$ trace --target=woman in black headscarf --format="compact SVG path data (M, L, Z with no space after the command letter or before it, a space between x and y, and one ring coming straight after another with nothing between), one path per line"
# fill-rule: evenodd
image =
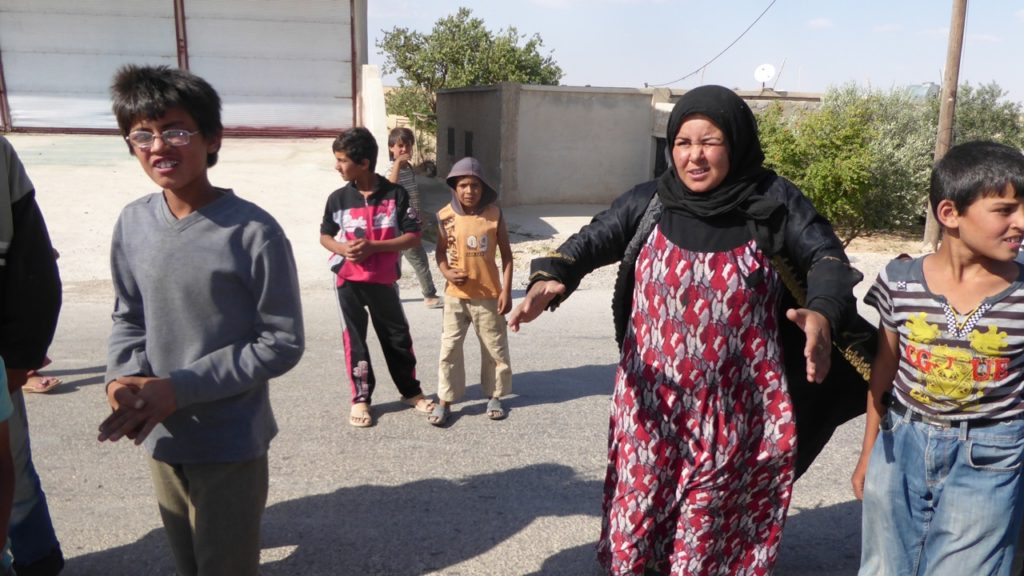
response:
M764 159L752 110L732 91L719 86L705 86L686 92L672 110L666 135L671 168L657 180L635 186L564 243L553 256L533 260L528 294L508 319L513 330L566 299L590 270L621 261L612 302L620 354L613 397L602 531L598 556L610 574L766 574L772 571L795 477L809 465L838 424L863 411L872 326L858 319L852 288L863 276L851 267L830 225L793 184L761 165Z

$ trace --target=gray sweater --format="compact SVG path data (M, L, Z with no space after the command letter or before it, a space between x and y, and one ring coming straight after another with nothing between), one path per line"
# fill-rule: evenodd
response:
M179 408L151 433L144 444L155 459L175 464L243 461L264 455L277 429L269 401L268 381L295 367L304 350L304 336L298 281L291 246L279 224L264 210L224 189L222 197L179 221L173 216L160 193L145 196L124 208L115 227L111 247L111 266L116 299L109 345L106 382L129 375L171 377Z

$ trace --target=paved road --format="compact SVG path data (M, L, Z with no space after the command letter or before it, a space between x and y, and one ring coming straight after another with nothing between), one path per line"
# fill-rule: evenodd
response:
M272 400L282 429L271 450L271 489L265 524L265 575L364 575L597 574L593 561L604 467L608 397L615 358L609 309L610 291L594 289L578 293L557 312L512 337L511 348L515 372L509 419L498 423L486 420L476 385L469 388L470 401L459 405L449 428L437 429L398 402L398 394L384 376L377 395L379 423L368 431L346 425L347 397L340 383L339 329L328 290L304 293L309 349L298 368L272 384ZM75 298L65 307L52 356L58 360L52 373L68 381L57 394L28 397L35 454L69 561L68 574L172 574L141 449L123 444L98 444L94 429L104 415L101 375L110 304L105 298ZM777 575L854 574L859 551L859 507L850 500L846 479L857 453L860 423L844 428L804 479L798 483ZM434 390L440 312L423 309L413 289L403 291L426 390ZM474 350L467 366L478 365Z
M308 347L300 366L272 384L272 400L281 430L270 451L270 498L264 524L264 575L303 575L597 575L594 553L606 455L606 427L615 353L610 310L610 275L588 283L553 315L546 316L511 337L514 394L506 421L488 421L477 386L470 386L467 402L458 405L449 428L437 429L403 405L388 378L382 374L376 398L378 425L357 431L346 423L348 396L341 382L340 328L331 291L321 279L322 256L313 238L328 185L317 182L302 202L276 196L283 188L265 181L273 175L255 173L264 165L275 171L281 158L306 171L330 172L329 142L306 154L299 143L229 141L214 181L237 182L233 169L266 188L239 186L240 194L270 208L286 227L299 256ZM98 444L95 429L106 413L101 380L112 302L105 264L110 225L121 205L143 192L141 176L120 143L83 137L14 136L13 140L29 166L69 279L50 372L67 381L54 395L27 397L34 452L67 557L69 575L169 575L173 573L141 448L123 444ZM859 507L851 498L847 479L859 450L860 421L844 427L796 488L777 575L855 574L859 552ZM408 273L401 285L426 391L435 391L440 311L424 309ZM544 223L523 210L518 227L544 233ZM474 382L478 358L475 343L467 342L469 381ZM100 205L109 194L115 207Z

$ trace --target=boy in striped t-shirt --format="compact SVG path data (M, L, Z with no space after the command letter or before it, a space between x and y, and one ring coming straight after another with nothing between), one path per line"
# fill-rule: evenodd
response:
M954 147L936 164L931 177L930 203L935 216L944 229L939 251L916 259L903 255L886 265L864 300L880 311L879 346L872 370L862 453L852 479L855 495L863 500L861 574L968 574L1009 575L1024 514L1021 466L1024 456L1024 268L1015 261L1024 235L1024 157L1019 150L993 142L972 142Z
M388 141L390 164L385 172L388 180L405 188L408 193L410 206L417 214L421 214L420 196L414 172L411 167L412 151L415 140L414 132L407 127L396 127L390 131ZM429 266L427 254L421 243L400 252L412 266L420 285L425 307L434 309L443 308L443 303L438 295Z

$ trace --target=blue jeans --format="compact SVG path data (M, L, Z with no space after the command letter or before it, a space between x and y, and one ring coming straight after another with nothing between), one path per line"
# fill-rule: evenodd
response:
M18 574L50 576L59 573L64 563L63 557L50 516L45 496L32 461L28 425L23 392L20 390L10 395L14 410L9 420L10 444L15 470L15 491L9 527L9 536Z
M860 572L861 576L946 575L1010 575L1024 508L1022 497L1022 463L1024 459L1024 417L972 428L968 423L947 427L911 420L909 410L901 414L891 409L885 416L870 458L864 489L862 525L862 552Z

